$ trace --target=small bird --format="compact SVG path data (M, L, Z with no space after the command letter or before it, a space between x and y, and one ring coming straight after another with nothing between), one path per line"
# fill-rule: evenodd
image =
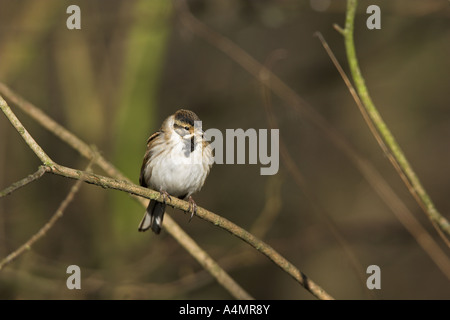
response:
M163 203L151 199L139 227L139 231L145 231L151 228L156 234L160 234L167 198L171 199L171 195L183 199L188 199L192 219L197 207L191 195L201 189L210 171L214 159L210 143L204 140L199 117L193 111L180 109L166 119L159 130L148 138L146 151L141 169L139 181L141 186L159 191L163 197Z

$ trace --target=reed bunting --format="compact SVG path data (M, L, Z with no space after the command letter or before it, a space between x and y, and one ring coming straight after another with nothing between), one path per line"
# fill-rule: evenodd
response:
M171 195L179 198L189 200L189 209L192 219L197 207L191 195L201 189L213 163L212 149L208 142L203 139L203 130L198 125L200 120L194 112L188 110L180 109L166 119L159 130L150 136L147 142L147 148L141 169L139 181L141 186L160 191L163 198L163 203L151 199L139 227L139 231L145 231L151 228L156 234L160 233L167 200Z

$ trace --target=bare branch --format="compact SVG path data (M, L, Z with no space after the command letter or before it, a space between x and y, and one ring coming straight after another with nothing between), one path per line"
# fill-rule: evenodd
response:
M0 95L0 107L11 123L19 133L28 145L33 152L34 152L44 165L50 166L53 165L53 161L50 158L44 151L36 142L33 138L23 126L19 120L12 111L9 107L4 99Z
M97 153L93 148L58 123L38 108L28 101L17 94L6 85L0 82L0 93L4 95L9 101L31 117L43 127L77 151L84 157L90 160L95 158L95 164L96 164L109 175L123 180L127 179L121 172L105 159L102 155Z
M7 265L19 257L23 253L31 248L31 246L45 235L63 215L65 210L70 203L74 198L75 195L78 191L84 179L80 178L72 187L71 189L56 211L47 223L35 234L32 237L16 250L10 254L0 262L0 271ZM47 170L45 169L46 167L41 166L37 172L42 176ZM86 169L89 170L90 167L90 163Z
M432 200L421 183L418 177L382 117L371 98L360 69L355 49L353 32L356 9L358 2L357 0L348 0L345 27L342 31L344 38L348 61L353 80L364 110L363 114L367 114L372 124L376 129L377 135L381 137L382 143L379 142L382 149L388 149L391 155L389 159L397 171L402 171L401 177L410 192L418 204L432 222L437 224L446 235L450 237L450 223L436 208ZM445 239L446 244L450 246L448 239ZM377 137L377 142L381 139Z
M393 209L394 213L407 230L411 233L422 248L428 253L430 257L447 277L450 280L450 261L444 253L426 230L405 206L401 205L402 209ZM367 112L361 100L348 77L325 40L320 33L316 33L324 48L341 76L351 94L372 134L375 138L383 152L390 161L401 178L407 186L410 192L414 195L414 191L407 177L391 152L384 142ZM450 242L433 219L431 221L433 226L446 244L450 247ZM384 189L389 191L388 186L385 186ZM390 202L397 202L396 199Z
M40 166L38 170L34 173L14 183L10 186L1 191L0 192L0 198L1 198L10 194L16 190L38 179L42 177L46 171L44 166Z

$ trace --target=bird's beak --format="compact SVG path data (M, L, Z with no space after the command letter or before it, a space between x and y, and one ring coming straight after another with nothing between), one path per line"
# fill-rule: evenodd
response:
M195 131L190 133L183 136L183 139L188 140L193 139L191 138L199 139L203 138L203 134L204 134L202 130L197 130Z
M181 137L185 140L189 140L195 136L195 135L194 133L190 133L188 134L187 134Z

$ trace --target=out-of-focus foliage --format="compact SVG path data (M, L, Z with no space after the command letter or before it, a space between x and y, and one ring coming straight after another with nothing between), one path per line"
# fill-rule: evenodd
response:
M92 0L76 1L81 9L81 30L67 30L66 25L68 3L60 0L26 1L0 0L0 80L29 100L85 141L95 145L106 158L137 183L146 140L159 126L163 119L181 107L194 110L203 121L203 129L268 128L259 84L255 79L221 52L183 28L170 1L163 0ZM282 162L277 176L260 176L260 165L215 165L202 191L194 196L197 204L225 217L249 230L253 230L336 298L443 299L450 297L449 282L344 155L325 139L319 130L281 100L274 97L273 105L283 140L301 172L316 203L306 197ZM0 272L0 299L75 299L219 299L231 297L167 234L137 233L137 227L144 209L124 193L84 185L61 220L28 252ZM367 30L366 2L362 1L358 10L355 40L360 64L372 97L440 211L445 214L450 211L449 185L450 169L450 99L448 93L450 78L450 8L446 0L373 0L381 9L381 30ZM435 239L442 244L435 231L411 197L370 134L343 82L313 33L320 30L341 62L346 67L342 37L332 27L333 23L344 24L345 1L305 0L258 1L254 0L195 0L188 3L194 15L215 30L229 38L263 64L277 50L283 49L284 58L272 64L272 70L329 121L379 170ZM264 299L308 299L312 296L264 257L225 232L196 218L188 224L188 216L169 209L169 214L254 297ZM49 219L74 182L50 175L0 200L0 260L21 245ZM0 114L0 190L34 171L39 163L4 117ZM37 141L57 163L81 169L88 164L80 156L18 110L18 116ZM363 268L375 264L381 267L382 289L370 293L348 257L316 209L319 205L328 214ZM82 290L68 290L66 268L74 264L80 266L82 273Z

